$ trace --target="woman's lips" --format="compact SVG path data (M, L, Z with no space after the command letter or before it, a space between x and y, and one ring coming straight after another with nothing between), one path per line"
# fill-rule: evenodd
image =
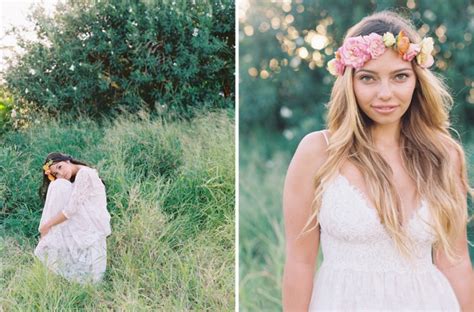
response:
M393 106L387 105L389 106L373 106L373 109L377 112L381 114L388 114L394 111L399 106Z

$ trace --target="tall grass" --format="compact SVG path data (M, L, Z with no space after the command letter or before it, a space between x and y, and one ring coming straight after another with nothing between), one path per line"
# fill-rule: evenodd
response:
M239 215L240 222L239 227L239 245L240 269L239 276L240 281L239 292L240 298L239 302L241 311L281 311L281 282L285 255L284 242L284 232L282 210L282 193L285 174L295 147L295 142L287 142L279 136L261 132L257 129L251 134L241 134L239 151L240 171L239 178L240 182ZM467 162L470 170L470 177L474 174L472 166L474 162L474 142L464 144L468 158ZM474 220L468 228L469 239L474 243ZM470 246L471 259L474 265L474 246ZM322 260L322 255L320 251L318 262ZM471 201L471 215L474 213Z
M289 160L289 154L284 152L278 152L271 140L266 142L259 136L242 137L239 149L239 181L240 185L239 192L239 233L240 269L239 302L241 311L276 311L281 309L281 297L280 293L284 259L284 235L282 215L282 193L284 177ZM272 156L268 158L264 156L272 145L275 150Z
M209 311L229 311L234 309L234 146L233 121L223 113L210 113L196 118L192 122L181 121L169 123L153 120L147 116L122 118L100 126L86 119L77 120L74 124L62 121L48 121L23 132L8 134L0 151L0 189L2 226L0 283L2 291L0 311L100 311L105 310L128 311L182 311L186 310ZM32 255L37 239L37 229L42 207L36 192L42 176L41 165L44 158L50 151L62 151L89 162L97 168L107 187L108 207L112 217L112 234L108 239L108 268L102 284L83 286L69 282L48 272Z

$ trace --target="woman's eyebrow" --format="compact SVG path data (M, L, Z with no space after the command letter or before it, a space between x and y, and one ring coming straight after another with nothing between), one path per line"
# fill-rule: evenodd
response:
M414 71L410 68L400 68L402 69L397 69L391 72L390 74L392 74L403 71ZM374 71L366 69L360 69L355 73L365 72L373 74L379 74L375 71Z
M403 69L398 69L391 72L392 74L395 73L405 71L414 71L410 68L401 68Z

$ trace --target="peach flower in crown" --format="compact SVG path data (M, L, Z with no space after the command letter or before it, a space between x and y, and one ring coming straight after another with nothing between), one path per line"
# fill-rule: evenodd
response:
M52 174L50 168L50 167L53 163L53 160L50 160L44 164L43 167L44 174L47 175L47 176L50 181L54 181L56 178Z
M434 42L432 38L431 37L427 37L422 40L420 44L420 53L416 56L418 64L423 67L430 67L434 63L434 59L432 55L432 53L434 46Z
M338 51L335 54L336 57L335 58L328 62L327 67L328 71L333 75L342 75L344 72L345 67L342 61L341 62L341 57Z
M378 58L389 48L394 48L405 61L411 61L416 58L418 65L424 68L430 67L434 61L432 54L433 48L433 39L428 37L423 39L420 44L411 43L409 39L402 30L396 37L389 31L382 36L376 33L372 33L368 35L348 38L340 48L335 53L336 57L328 62L327 68L330 73L336 76L343 75L346 67L351 67L355 69L359 69L369 60Z

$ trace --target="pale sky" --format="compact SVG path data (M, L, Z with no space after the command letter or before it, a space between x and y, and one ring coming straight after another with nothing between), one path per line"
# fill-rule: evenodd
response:
M6 31L13 26L27 26L32 30L33 25L27 21L27 16L30 11L32 5L36 3L43 3L46 10L49 13L53 12L56 4L59 0L0 0L0 72L5 69L5 63L3 59L6 56L11 55L11 49L17 49L15 37L5 35ZM31 34L29 37L34 38Z

